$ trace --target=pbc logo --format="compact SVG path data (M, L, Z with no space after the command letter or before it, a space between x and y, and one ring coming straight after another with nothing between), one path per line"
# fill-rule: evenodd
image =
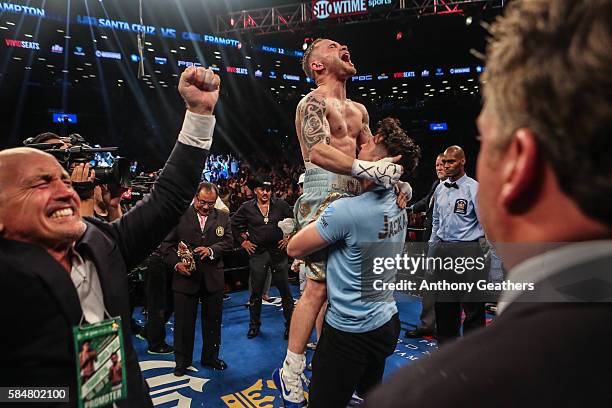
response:
M359 76L354 76L352 77L352 81L370 81L373 79L372 75L361 75Z
M188 61L179 60L178 62L178 66L180 67L182 66L186 67L197 66L202 66L202 64L201 63Z

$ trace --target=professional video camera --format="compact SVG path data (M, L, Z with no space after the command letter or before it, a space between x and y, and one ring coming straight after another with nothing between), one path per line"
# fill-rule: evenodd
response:
M124 188L128 188L131 183L130 164L130 160L126 158L113 156L112 153L117 151L118 147L92 147L80 134L71 134L67 137L60 137L54 134L46 133L24 140L24 146L42 150L53 155L69 173L74 166L83 163L90 163L93 170L95 170L95 185L114 183ZM45 142L51 139L61 140L60 142L52 143Z
M127 206L130 207L134 205L144 197L145 195L149 194L158 176L159 172L155 172L147 174L143 173L133 178L130 188L122 195L122 203Z

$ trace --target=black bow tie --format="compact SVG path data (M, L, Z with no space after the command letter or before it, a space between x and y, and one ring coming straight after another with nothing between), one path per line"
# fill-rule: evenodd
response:
M448 182L444 182L444 186L448 188L452 188L459 189L459 188L456 182L452 182L450 183Z

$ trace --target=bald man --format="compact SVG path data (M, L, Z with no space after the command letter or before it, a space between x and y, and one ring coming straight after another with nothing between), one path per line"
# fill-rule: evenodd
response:
M98 323L112 316L121 316L123 333L127 390L127 399L115 402L118 407L151 407L152 403L142 377L130 335L130 314L127 272L145 258L173 228L187 209L197 187L212 140L215 119L212 112L219 95L219 79L211 69L188 68L179 79L179 91L187 106L183 127L163 171L149 195L128 213L112 223L81 217L81 202L65 169L50 154L29 148L17 148L0 151L0 284L0 319L7 328L0 337L4 352L0 354L0 367L10 367L10 372L0 373L0 383L4 386L40 386L69 387L70 406L77 406L76 357L73 340L73 329L83 323Z
M430 248L428 256L433 258L452 259L455 266L463 259L473 258L475 266L479 259L485 259L479 242L484 235L479 219L476 198L479 183L465 174L465 154L460 146L450 146L444 152L443 164L447 179L439 184L434 194L434 204L432 216L432 232L429 242ZM464 334L471 330L485 325L485 311L483 302L471 302L468 293L445 291L438 291L435 306L436 325L439 346L459 337L461 322L461 309L465 311L466 316L463 326ZM452 268L438 268L435 272L435 282L469 282L487 277L484 267L479 270L466 271L460 266Z

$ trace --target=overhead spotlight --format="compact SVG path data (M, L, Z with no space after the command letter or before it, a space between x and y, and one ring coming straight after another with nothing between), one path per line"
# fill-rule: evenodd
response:
M398 41L402 40L403 36L404 35L402 31L397 31L396 35L395 37L397 41Z
M312 37L305 37L303 41L302 49L305 51L310 45L314 40Z
M462 6L463 11L462 15L465 16L465 25L469 26L476 23L483 18L483 11L484 9L483 2L466 2L463 8Z

